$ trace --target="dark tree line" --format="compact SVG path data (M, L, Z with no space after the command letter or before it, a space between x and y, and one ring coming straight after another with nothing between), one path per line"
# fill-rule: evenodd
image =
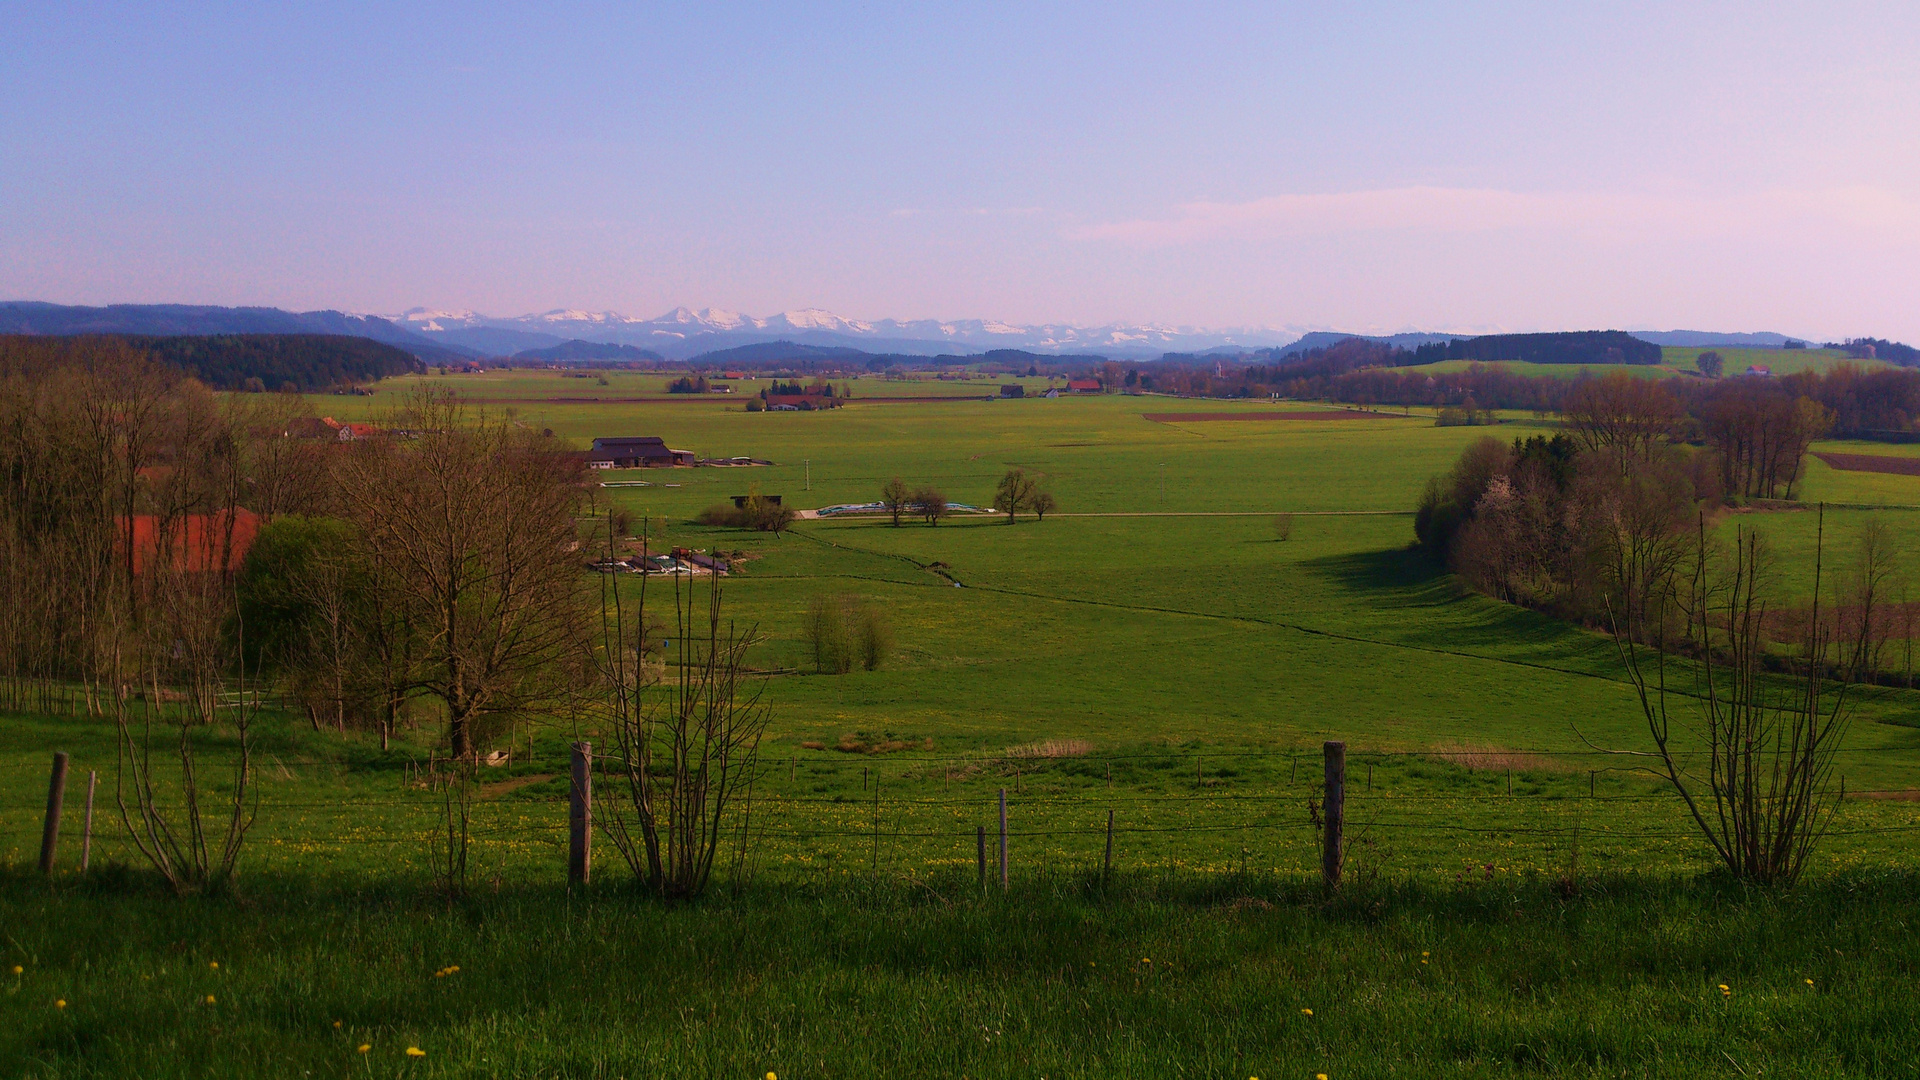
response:
M164 337L118 336L126 345L212 388L223 390L292 390L311 392L372 382L389 376L425 371L417 357L397 347L361 337L313 334L229 334L225 335Z

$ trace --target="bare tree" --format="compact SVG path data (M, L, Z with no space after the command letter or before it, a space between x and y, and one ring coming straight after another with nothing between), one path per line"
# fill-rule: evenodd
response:
M1049 492L1039 491L1034 494L1030 502L1030 508L1035 516L1036 520L1043 520L1046 513L1053 511L1057 505L1055 498Z
M1598 379L1580 379L1568 393L1561 410L1582 449L1609 457L1622 475L1652 456L1654 449L1668 438L1683 415L1680 404L1658 380L1615 371Z
M472 416L448 393L432 391L414 396L397 425L418 433L411 443L366 439L343 460L336 476L345 513L355 526L359 555L386 597L385 623L411 632L411 684L442 702L453 756L468 757L486 734L481 725L553 705L575 680L571 665L585 637L587 601L575 554L579 544L572 517L582 498L582 464L578 456L511 424Z
M1696 369L1703 375L1710 379L1716 379L1720 377L1724 368L1724 358L1716 351L1704 351L1696 356L1695 363Z
M993 508L1006 513L1008 524L1012 524L1018 513L1031 507L1033 498L1037 491L1037 483L1021 469L1015 468L1004 474L997 487L993 503Z
M930 526L937 526L940 520L949 514L949 503L943 492L930 486L925 486L916 490L911 497L911 502L919 516Z
M1810 444L1831 428L1834 414L1809 398L1796 396L1757 380L1739 379L1720 383L1700 413L1707 441L1720 452L1727 491L1751 498L1792 498Z
M908 508L913 498L905 482L900 477L896 476L886 482L881 491L881 500L883 508L890 514L893 527L898 527L903 514Z

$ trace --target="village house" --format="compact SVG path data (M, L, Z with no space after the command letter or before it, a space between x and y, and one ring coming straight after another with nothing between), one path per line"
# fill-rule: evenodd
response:
M302 417L290 422L285 432L286 438L329 439L345 442L368 438L383 434L382 430L376 425L360 422L340 422L331 417Z

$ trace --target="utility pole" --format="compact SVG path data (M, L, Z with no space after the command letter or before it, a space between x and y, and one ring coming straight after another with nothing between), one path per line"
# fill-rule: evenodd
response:
M1160 473L1159 476L1159 496L1161 504L1164 505L1165 493L1165 462L1159 464Z
M811 488L810 469L810 459L804 460L805 470L805 489L810 492Z

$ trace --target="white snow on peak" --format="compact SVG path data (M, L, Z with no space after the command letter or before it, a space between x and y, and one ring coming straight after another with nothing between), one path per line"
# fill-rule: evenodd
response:
M390 321L402 323L428 323L444 321L463 322L475 318L474 311L464 311L434 310L417 306L397 316L383 316Z
M769 325L778 324L796 330L821 330L858 333L872 332L872 324L848 320L822 309L801 309L784 312L765 321Z

